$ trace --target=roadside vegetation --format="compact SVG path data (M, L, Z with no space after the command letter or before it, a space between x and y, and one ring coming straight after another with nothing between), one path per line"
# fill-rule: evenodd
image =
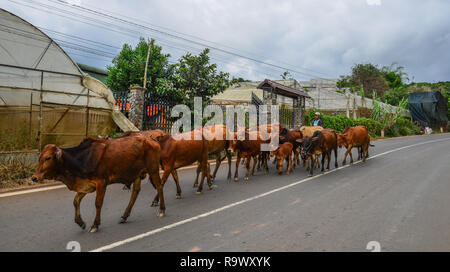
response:
M417 92L422 92L439 91L445 97L449 99L447 106L447 114L450 119L450 81L432 83L424 82L415 82L409 78L408 74L404 71L404 67L394 63L389 66L384 66L380 68L377 64L365 63L363 64L354 64L349 75L342 75L340 79L337 83L337 88L347 88L350 92L362 94L360 96L371 98L377 98L382 102L396 106L402 106L406 104L410 93Z

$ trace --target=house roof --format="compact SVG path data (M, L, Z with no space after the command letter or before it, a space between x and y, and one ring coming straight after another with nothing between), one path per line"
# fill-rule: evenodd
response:
M293 88L268 79L266 79L260 83L257 87L258 89L262 89L267 86L271 87L277 93L286 96L294 98L300 96L307 98L311 98L310 97L305 91Z

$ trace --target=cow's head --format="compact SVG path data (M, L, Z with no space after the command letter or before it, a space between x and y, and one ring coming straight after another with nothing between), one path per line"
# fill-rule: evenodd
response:
M54 177L57 172L59 162L60 162L62 154L62 150L53 144L47 144L44 148L40 154L39 159L38 165L32 177L32 182L37 182L41 181L45 178L50 178Z
M315 147L319 140L319 137L312 137L306 136L301 139L297 139L296 141L300 143L301 147L301 155L304 159L311 156L314 153Z
M338 133L337 134L337 145L340 147L338 148L342 148L343 145L346 145L346 136L347 136L346 134Z

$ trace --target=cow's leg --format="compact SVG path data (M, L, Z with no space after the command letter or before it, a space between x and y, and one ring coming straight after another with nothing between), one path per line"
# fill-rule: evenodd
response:
M306 159L306 171L309 171L310 169L310 165L311 161L310 157L306 157L305 161Z
M248 181L249 177L250 167L251 157L249 154L246 158L246 173L244 179L244 181Z
M322 164L321 167L321 172L325 171L324 170L324 168L325 158L327 153L325 152L322 153L321 164Z
M159 172L160 171L153 171L151 175L151 177L154 182L155 186L157 189L157 199L159 199L160 207L158 215L159 217L163 217L165 214L165 203L164 199L163 190L164 184L162 183L162 179L160 179ZM159 202L156 202L156 206L158 203ZM167 172L170 173L170 171Z
M314 155L312 155L308 158L309 160L309 165L308 163L309 171L309 176L313 176L313 172L314 166L315 156L317 155L312 154Z
M161 179L159 179L159 174L158 176L158 180L159 180L162 187L163 187L169 176L172 171L173 167L169 166L165 166L167 167L165 168ZM158 186L156 182L154 184L157 190L157 194L156 194L152 203L151 206L158 206L160 194L159 195ZM152 178L153 181L153 176L151 176Z
M346 159L348 154L350 153L350 157L352 158L351 150L352 149L352 145L348 145L347 148L347 149L344 155L344 159L342 163L344 166L346 163ZM353 161L351 158L351 164Z
M258 160L258 164L260 168L261 166L261 160L263 160L263 157L260 158L262 159L258 158L259 156L254 156L253 159L254 163L253 164L251 175L253 176L255 171L255 166L257 163ZM260 156L263 156L262 153Z
M257 156L256 155L257 165L257 171L260 171L261 170L261 166L262 162L261 164L263 157L262 159L262 154L261 154ZM256 164L256 161L255 162Z
M231 170L232 160L232 156L229 150L228 149L224 150L226 151L226 155L228 160L228 173L227 180L231 180Z
M361 147L357 147L358 156L357 160L360 160L362 157L362 151Z
M220 157L220 153L216 155L216 161L215 170L214 168L213 174L211 178L212 182L215 180L216 174L220 166L222 161Z
M337 155L337 145L334 149L335 159L335 168L338 168Z
M235 173L234 180L237 181L238 181L238 171L241 159L241 158L240 154L237 154L237 158L236 163Z
M197 190L196 194L201 194L202 192L204 180L206 176L208 170L209 173L209 169L207 160L203 159L202 160L200 163L201 167L201 177L200 184ZM210 182L208 178L208 183L209 185L209 181Z
M288 159L287 174L289 175L292 170L293 162L291 154L288 155ZM295 158L294 159L295 161Z
M197 169L196 170L196 177L195 181L193 185L194 188L198 186L198 181L199 175L201 171L201 165L198 165Z
M293 153L293 157L294 155L293 161L293 163L292 166L294 170L296 166L297 165L299 164L299 157L298 153L294 148Z
M130 197L129 203L123 215L122 215L120 223L125 223L130 214L134 204L136 200L141 189L141 179L139 176L133 183L131 196Z
M83 229L85 229L86 225L84 221L82 220L80 212L80 204L82 199L83 199L86 194L87 193L77 192L73 202L75 210L75 223L76 223Z
M177 191L176 195L176 199L181 199L181 187L180 187L178 175L176 170L173 170L172 173L172 175L174 179L176 186Z
M362 154L362 162L365 162L367 157L368 157L368 150L369 144L366 144L361 147L363 153Z
M101 180L96 183L96 198L95 200L96 214L94 222L89 231L89 232L93 233L98 231L98 228L101 223L101 210L106 190L106 180Z
M326 152L328 162L327 163L327 172L330 168L331 154L331 150L330 150Z

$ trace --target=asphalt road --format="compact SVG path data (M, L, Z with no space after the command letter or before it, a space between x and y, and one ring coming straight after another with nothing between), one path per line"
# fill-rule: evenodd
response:
M182 189L182 199L175 199L175 188L172 178L165 185L166 216L161 218L156 217L158 208L149 207L155 191L148 182L144 182L141 192L127 224L117 224L128 202L130 192L122 190L121 184L108 187L102 211L102 224L98 233L92 234L82 230L73 222L74 213L72 204L74 193L64 188L5 197L0 196L0 251L65 251L68 241L78 241L82 251L100 250L115 251L367 251L366 246L371 241L379 242L382 251L450 251L450 134L443 134L376 141L370 151L370 159L365 163L358 163L322 174L317 170L314 177L308 178L304 168L297 168L293 174L278 176L271 164L270 175L259 171L246 182L242 180L244 169L240 170L241 178L239 182L226 181L226 167L222 165L216 180L217 187L212 190L204 189L203 195L196 195L193 187L194 169L183 170L179 173ZM88 227L92 224L95 214L94 193L84 198L81 207L82 216ZM344 152L341 148L338 161L340 167Z

